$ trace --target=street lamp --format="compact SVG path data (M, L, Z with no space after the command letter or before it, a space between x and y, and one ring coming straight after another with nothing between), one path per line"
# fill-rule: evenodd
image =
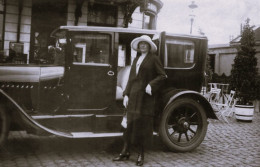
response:
M191 10L191 14L189 15L190 17L191 25L190 30L190 34L192 34L192 27L194 20L195 16L193 12L194 9L198 7L195 3L195 1L192 1L190 5L188 6Z

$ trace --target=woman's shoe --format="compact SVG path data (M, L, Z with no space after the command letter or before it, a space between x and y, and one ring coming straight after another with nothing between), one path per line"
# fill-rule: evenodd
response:
M119 161L128 160L130 156L130 153L128 152L124 153L120 153L119 156L114 158L113 161Z
M142 154L138 154L137 160L136 163L137 166L142 166L144 162L144 155Z

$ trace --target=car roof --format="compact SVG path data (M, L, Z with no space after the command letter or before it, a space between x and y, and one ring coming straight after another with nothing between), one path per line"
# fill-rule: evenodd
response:
M152 30L145 29L131 28L113 27L109 27L91 26L61 26L55 30L50 34L54 35L57 31L63 30L74 31L84 31L101 32L110 32L127 33L145 34L149 34L153 35L158 34L158 35L162 33L164 31ZM194 38L199 39L207 39L207 37L206 36L202 36L186 34L179 34L167 32L165 32L167 36L184 37Z
M157 34L161 32L154 30L141 29L133 28L112 27L108 27L92 26L60 26L60 29L64 29L70 31L102 31L111 32L132 33L149 34Z

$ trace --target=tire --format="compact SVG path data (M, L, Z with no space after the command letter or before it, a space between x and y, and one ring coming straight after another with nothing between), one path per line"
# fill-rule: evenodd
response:
M2 106L0 106L0 148L3 147L6 141L7 137L9 133L10 120L9 117L6 112Z
M163 111L159 128L159 134L162 141L171 151L184 152L190 151L194 149L199 146L204 139L207 131L207 126L208 126L206 114L204 108L199 103L192 99L187 98L183 98L175 101L168 105L164 111Z

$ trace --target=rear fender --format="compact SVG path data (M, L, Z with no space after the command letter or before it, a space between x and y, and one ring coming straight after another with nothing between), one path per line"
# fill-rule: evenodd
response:
M46 127L40 124L36 121L30 116L26 113L20 105L16 103L14 99L12 98L6 93L2 90L0 88L0 103L1 103L5 106L7 114L11 116L12 116L11 119L16 118L13 121L17 123L21 126L25 128L25 130L34 132L35 133L38 135L42 135L51 134L60 136L67 137L71 138L73 136L69 133L66 133L53 130Z
M218 119L214 112L214 111L211 105L204 96L199 93L195 91L187 90L174 90L172 91L167 93L168 99L167 97L164 101L165 106L164 109L166 109L168 105L177 99L186 97L191 98L199 102L205 110L206 112L207 117L213 119Z

